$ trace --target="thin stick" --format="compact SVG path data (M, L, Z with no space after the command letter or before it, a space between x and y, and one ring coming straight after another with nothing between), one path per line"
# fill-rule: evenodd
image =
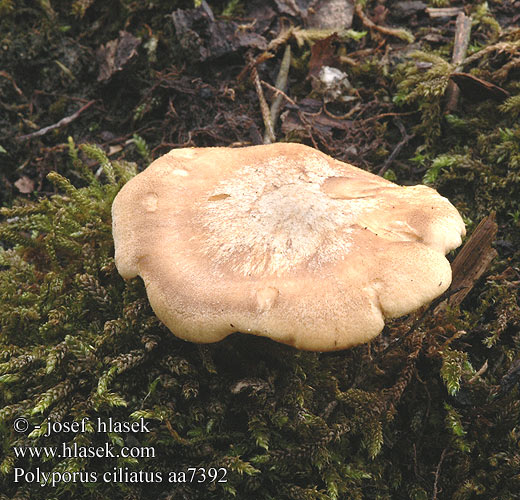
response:
M288 101L291 105L296 106L297 106L296 102L292 99L284 92L274 86L263 80L261 80L261 84L265 86L267 88L272 91L276 94L281 96Z
M342 64L343 63L353 66L358 66L358 62L354 59L348 56L342 55L340 57L339 55L339 60Z
M468 384L472 384L477 378L487 371L488 367L488 360L486 359L484 363L480 369L468 380Z
M462 12L458 14L456 21L456 28L453 53L452 58L452 62L455 67L455 71L459 71L459 67L463 61L465 57L469 43L471 32L471 19ZM460 92L459 87L451 80L450 80L447 87L446 94L447 97L446 112L450 112L456 109Z
M387 159L382 167L378 173L379 176L383 176L400 152L403 147L414 137L414 134L410 135L407 133L405 127L399 119L396 119L395 122L398 127L400 131L402 136L402 140L397 144L395 148Z
M364 26L368 27L367 28L375 30L383 34L396 37L411 43L415 40L414 39L413 35L409 32L403 29L395 29L375 24L372 20L367 17L363 10L361 3L356 3L355 7L355 11L358 16L361 20Z
M12 76L8 73L7 72L2 70L1 72L0 70L0 76L9 79L13 87L19 96L23 96L24 95L20 88L17 86L16 82Z
M440 473L441 466L446 454L448 447L445 447L442 452L435 472L435 476L434 483L433 487L432 500L436 500L437 498L438 481Z
M426 13L432 18L446 17L450 17L458 15L459 13L463 11L463 7L450 7L446 8L426 8Z
M74 113L71 115L62 119L58 122L52 125L43 128L35 132L17 137L16 140L21 141L45 135L50 131L61 127L69 124L73 121L77 119L83 112L95 103L95 99L87 103Z
M271 121L269 108L264 95L256 67L252 67L251 74L259 100L261 112L265 128L265 133L267 137L267 142L264 138L264 143L270 143L275 141L275 137Z
M417 111L412 111L408 112L401 112L403 113L396 112L392 112L384 113L364 119L362 123L367 123L371 121L380 119L385 117L398 116L409 116L417 113Z
M270 116L271 128L274 138L274 128L280 112L283 96L287 86L288 75L291 61L291 48L288 43L285 48L284 55L280 67L275 86L283 95L277 93L272 102L270 110ZM267 127L264 136L264 143L271 143Z
M517 51L520 46L520 40L513 42L499 42L495 44L485 47L479 51L467 57L460 65L462 67L477 60L490 53L495 51L500 53L503 52L507 52L513 54Z

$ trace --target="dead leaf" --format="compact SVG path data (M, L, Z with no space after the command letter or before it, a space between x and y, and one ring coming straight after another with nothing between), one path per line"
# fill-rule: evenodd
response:
M333 46L333 42L337 41L339 36L335 33L326 38L316 41L311 48L311 55L309 63L309 68L308 77L318 77L320 71L323 66L331 66L333 67L338 65L338 59L335 55L335 47Z

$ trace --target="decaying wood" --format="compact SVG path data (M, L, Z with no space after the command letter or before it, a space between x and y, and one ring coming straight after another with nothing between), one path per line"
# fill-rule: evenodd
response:
M465 57L469 43L471 31L471 19L462 12L458 14L456 22L456 29L452 59L452 61L457 71L459 64L460 66ZM450 112L456 109L460 92L459 88L451 79L448 84L446 94L447 98L446 111Z
M477 281L483 274L489 266L492 261L498 254L496 250L491 246L497 234L498 227L495 221L495 214L493 213L481 221L469 239L460 251L452 264L452 282L450 290L458 290L449 297L448 304L453 305L457 305L461 303L471 290Z

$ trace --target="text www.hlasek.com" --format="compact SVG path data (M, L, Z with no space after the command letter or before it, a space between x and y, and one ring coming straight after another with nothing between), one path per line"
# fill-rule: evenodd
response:
M14 447L14 453L17 458L95 458L117 458L121 457L126 458L155 458L155 451L153 447L123 447L116 453L113 446L107 442L102 446L94 447L78 446L75 442L71 447L64 443L60 446L44 446L40 447L36 446L28 447Z

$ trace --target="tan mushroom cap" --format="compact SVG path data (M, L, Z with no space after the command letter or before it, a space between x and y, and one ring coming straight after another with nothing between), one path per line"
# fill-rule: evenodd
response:
M301 144L280 143L242 148L198 148L173 150L158 159L124 186L114 201L112 210L116 265L123 278L142 277L153 310L175 335L186 340L202 343L219 341L231 333L240 332L263 336L301 349L323 351L343 349L372 339L383 330L385 318L397 317L415 310L443 293L451 283L451 267L444 254L460 245L466 229L460 215L448 200L427 186L402 187Z

